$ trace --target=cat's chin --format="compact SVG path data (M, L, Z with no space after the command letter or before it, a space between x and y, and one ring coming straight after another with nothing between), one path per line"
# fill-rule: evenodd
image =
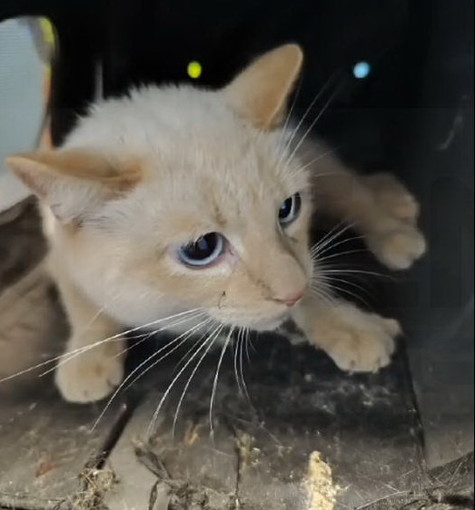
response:
M248 328L254 331L261 332L269 332L277 330L289 317L289 313L284 313L272 318L265 318L261 320L251 321L244 321L233 324L231 326Z

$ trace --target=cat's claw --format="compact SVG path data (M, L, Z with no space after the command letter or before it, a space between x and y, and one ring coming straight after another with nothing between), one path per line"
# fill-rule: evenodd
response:
M87 403L101 400L108 396L121 382L124 374L123 359L119 351L115 353L110 349L106 352L103 351L97 352L93 349L92 351L82 354L70 359L71 354L66 353L60 360L56 369L55 376L55 382L60 392L65 400L74 403Z

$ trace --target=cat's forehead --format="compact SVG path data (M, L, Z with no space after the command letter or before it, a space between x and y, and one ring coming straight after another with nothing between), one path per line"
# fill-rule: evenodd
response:
M141 160L147 171L147 181L159 181L169 187L178 187L183 179L199 191L203 185L208 187L211 181L223 193L230 187L236 193L236 185L241 190L280 189L282 193L304 185L304 176L299 175L297 162L288 158L287 145L281 132L264 132L243 121L229 108L219 92L201 90L186 87L151 87L133 91L125 98L109 100L92 108L90 115L82 120L67 142L71 146L90 147L124 160Z

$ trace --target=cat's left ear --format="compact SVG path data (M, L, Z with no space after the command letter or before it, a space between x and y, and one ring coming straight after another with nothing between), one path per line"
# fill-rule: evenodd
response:
M230 83L224 90L225 96L235 111L257 127L264 129L272 129L281 123L285 117L288 98L300 73L303 61L303 51L297 44L288 44L277 48L263 55L253 62Z
M141 165L131 163L126 165L115 162L99 154L77 149L60 149L28 153L11 156L6 158L6 163L23 182L35 193L44 204L48 205L59 221L69 223L80 221L83 216L93 213L106 201L118 197L135 186L141 178Z

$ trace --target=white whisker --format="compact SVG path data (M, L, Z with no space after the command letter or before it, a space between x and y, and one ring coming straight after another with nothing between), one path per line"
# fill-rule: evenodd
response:
M93 426L91 430L94 430L109 408L116 397L122 389L126 390L139 379L145 375L145 374L159 363L165 359L184 344L193 333L197 329L211 320L212 319L207 319L194 326L155 352L145 360L138 365L121 383L116 389L109 399ZM178 345L176 345L157 360L149 366L144 369L138 376L134 377L141 368L170 347L178 343ZM133 381L129 382L133 377Z
M332 82L336 77L340 71L333 73L316 95L307 108L294 129L293 128L292 133L285 147L284 154L287 152L290 147L303 124L315 105Z
M60 361L52 368L45 371L38 376L42 377L55 370L62 365L68 363L77 357L105 343L112 341L122 341L125 335L131 332L133 330L130 330L123 333L106 338L94 343L86 345L72 351L64 353L62 356L59 356ZM145 333L137 337L145 336L145 340L149 338L155 333L176 325L173 322L172 324L168 324L162 328L151 333ZM178 324L199 316L202 312L196 312L195 310L189 312L190 314L193 312L193 314L178 322ZM168 320L172 320L177 315L166 318L160 321ZM124 353L129 349L127 348L119 353L119 355ZM183 314L179 315L183 317Z
M216 395L219 377L220 370L224 359L225 354L229 345L234 328L232 328L229 332L225 342L222 348L220 357L218 363L215 378L214 378L212 391L210 403L209 417L210 427L210 431L211 437L214 437L214 431L213 416L214 406Z
M154 428L159 414L168 396L178 380L188 367L198 355L202 350L206 348L205 355L210 351L215 341L224 327L224 325L221 325L216 327L216 328L210 336L199 348L185 365L175 377L171 383L168 387L158 405L153 415L150 423L147 429L146 437L150 437Z
M332 102L341 90L342 86L340 84L331 95L315 118L310 124L305 132L287 159L287 162L292 161L292 160L299 149L317 123L326 111Z
M185 397L190 385L196 374L199 368L207 355L209 351L207 349L198 361L191 373L183 390L175 412L173 424L172 429L172 436L174 437L179 414Z
M337 243L330 246L330 244L336 239L352 228L355 224L341 222L337 225L320 239L320 240L315 243L311 249L311 254L315 257L322 254L328 250L324 250L328 245L329 249L335 247L342 243L348 241L345 239L341 240Z

